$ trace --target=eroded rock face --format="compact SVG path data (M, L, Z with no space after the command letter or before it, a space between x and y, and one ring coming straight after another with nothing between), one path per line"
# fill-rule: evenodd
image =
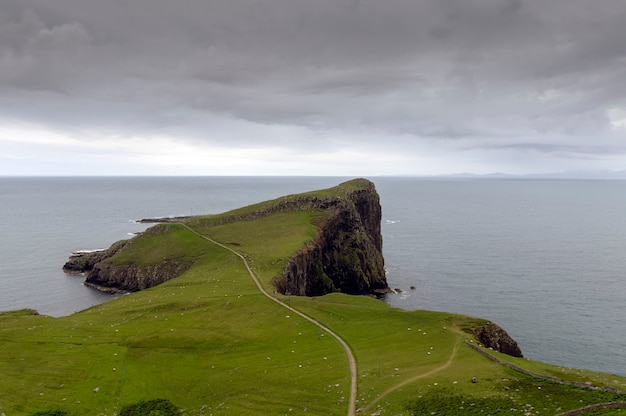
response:
M123 240L115 243L107 250L85 253L73 254L64 265L63 270L67 273L86 273L85 285L90 286L102 291L112 293L121 293L137 291L151 287L178 276L191 267L192 263L167 259L157 265L141 266L132 263L118 264L113 263L107 260L124 249L133 240Z
M475 330L475 335L478 341L482 343L484 346L499 352L516 357L523 357L522 352L515 340L510 337L506 331L494 323L489 322Z
M114 293L121 292L133 292L148 288L157 285L180 275L188 269L193 264L190 262L179 262L171 260L167 260L155 265L145 266L139 266L132 264L115 265L109 262L103 261L94 265L93 269L89 272L85 281L85 285L93 287L102 291Z
M129 240L121 240L111 245L110 249L99 251L73 254L63 266L63 270L67 273L85 273L91 271L95 265L103 260L112 256L128 244Z
M322 209L331 214L321 225L318 235L290 260L283 274L275 279L276 289L283 294L314 296L337 291L352 294L376 294L388 291L382 254L381 209L378 195L372 182L357 179L352 186L346 186L345 196L321 197L317 195L305 194L287 197L257 210L223 218L220 223L256 218L284 211ZM71 257L64 267L64 271L88 273L85 284L101 290L112 292L142 290L178 276L191 267L192 263L169 259L155 265L140 266L130 263L119 264L108 260L128 244L130 240L116 243L109 250Z
M317 238L293 257L288 264L283 275L276 279L276 289L284 294L313 296L338 291L350 294L374 294L388 291L382 254L381 209L378 195L373 184L369 183L367 187L349 190L345 198L335 200L326 209L332 210L333 214L322 226Z

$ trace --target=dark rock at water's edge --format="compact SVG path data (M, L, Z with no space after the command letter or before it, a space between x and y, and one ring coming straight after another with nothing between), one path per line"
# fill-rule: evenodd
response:
M322 224L317 238L306 246L290 260L283 274L275 280L276 289L283 294L314 296L339 291L350 294L369 294L374 295L390 292L386 279L382 252L381 209L379 198L373 183L363 180L363 186L348 189L345 197L327 200L302 196L297 202L315 208L323 208L333 212L332 216Z
M103 260L112 256L128 244L129 240L121 240L111 245L110 249L87 252L77 252L72 254L72 255L64 265L63 270L67 273L86 273L91 271L95 265Z
M15 310L5 311L0 311L0 316L10 316L14 317L23 316L38 316L39 312L33 309L26 308L26 309ZM0 412L0 416L2 415Z
M515 357L523 357L522 352L517 343L514 339L510 337L506 331L497 325L491 322L488 322L473 331L476 339L486 347L505 354Z
M64 271L68 273L86 273L85 285L107 293L124 293L142 290L157 285L180 275L192 266L192 261L165 258L158 264L144 264L132 262L125 262L119 263L108 260L117 254L132 246L134 239L122 240L115 243L107 250L84 253L76 253L72 255L63 267ZM157 225L140 234L145 236L158 235L168 231L166 229Z
M192 264L188 262L178 262L171 259L167 259L162 262L155 265L148 265L140 266L133 264L116 264L104 261L95 264L92 270L88 272L85 284L86 285L104 292L111 293L123 293L139 291L157 285L180 275L188 269Z
M110 273L111 267L104 261L117 253L129 244L132 240L122 240L115 243L108 249L89 252L74 252L63 267L64 272L71 274L86 274L85 285L106 293L116 294L117 293L126 293L130 291L136 291L151 286L140 282L146 279L137 279L138 269L131 265L126 265L116 268L115 272ZM121 275L132 276L133 284L121 284L122 281L129 280ZM107 276L101 282L101 276ZM104 267L105 272L101 272Z
M174 223L183 221L190 218L189 216L177 216L175 217L167 217L151 218L147 218L141 219L136 222L140 223Z
M324 197L315 193L295 195L278 200L257 210L223 218L222 223L257 218L280 212L295 210L323 209L332 214L320 225L320 230L316 238L310 242L290 260L283 274L274 280L277 291L284 294L313 296L338 291L350 294L363 294L374 295L388 292L382 253L381 212L379 197L372 182L362 179L341 184L345 189L344 195ZM138 267L131 264L116 264L106 260L114 255L133 240L115 243L109 250L72 256L64 266L64 270L71 273L87 273L86 284L100 290L119 292L135 291L147 288L178 276L188 269L193 264L168 261L148 267ZM144 219L140 222L180 222L190 217Z

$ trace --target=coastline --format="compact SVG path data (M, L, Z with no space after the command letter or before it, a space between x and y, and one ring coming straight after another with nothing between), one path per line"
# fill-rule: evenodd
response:
M383 207L383 239L389 286L403 288L405 293L387 296L386 302L398 308L440 310L485 317L500 324L518 341L526 356L564 366L626 374L625 338L621 330L623 301L616 295L624 288L621 284L589 271L583 260L601 273L612 273L606 267L622 269L623 256L617 258L603 243L590 250L584 245L592 231L584 227L573 228L583 239L570 235L565 246L554 233L568 217L558 218L547 229L545 218L560 200L576 212L605 212L609 226L599 229L607 236L604 241L620 245L623 238L618 235L624 227L611 214L625 210L620 183L604 182L600 185L570 181L565 188L551 181L515 181L502 190L497 182L467 181L422 181L409 178L375 178ZM3 263L0 267L0 306L4 311L33 307L45 315L66 316L107 301L111 295L83 286L81 277L66 275L59 266L76 248L106 247L149 225L135 222L137 218L153 218L190 212L217 213L270 197L336 184L334 178L241 178L78 178L46 178L44 185L34 177L27 188L4 200L7 220L2 249ZM507 252L517 232L509 223L520 224L521 238L540 227L546 238L533 261L538 266L529 270ZM460 193L472 195L508 215L476 216L467 200L452 199ZM494 228L498 233L484 234L485 225L499 221L501 216L510 222ZM563 261L569 261L567 282L556 274ZM565 249L583 253L575 259L561 257ZM529 228L518 220L532 214L536 221ZM503 231L497 251L487 245ZM524 255L533 247L515 246L516 255ZM589 256L597 253L607 256L602 265ZM465 222L460 212L472 214L476 221ZM485 257L485 264L473 260L476 252ZM583 282L592 275L597 283L591 286ZM451 234L456 242L440 238ZM475 243L466 243L472 235ZM388 225L387 219L399 222ZM560 247L555 253L551 245Z

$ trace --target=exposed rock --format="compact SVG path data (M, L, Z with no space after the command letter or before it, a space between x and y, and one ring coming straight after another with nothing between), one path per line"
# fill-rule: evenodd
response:
M475 329L474 334L479 342L480 342L486 347L502 353L516 357L523 357L522 352L515 340L510 337L506 331L497 325L491 322L487 322L479 328Z
M126 251L134 249L133 242L138 238L159 238L164 235L173 232L174 228L166 225L157 225L145 231L142 235L129 240L116 243L104 253L94 253L86 262L90 267L84 284L109 293L132 292L137 291L157 285L180 275L192 266L194 261L192 258L179 258L173 251L164 255L160 260L154 263L144 263L141 257L126 256L128 260L120 261L114 255L124 255Z
M314 296L336 291L352 294L378 294L388 292L382 253L381 212L379 197L372 182L361 179L339 185L338 192L331 192L327 198L316 193L296 195L280 198L270 204L260 204L256 210L233 211L231 215L217 217L214 224L222 224L240 220L257 218L284 211L323 209L331 214L320 226L319 234L290 260L283 274L275 279L276 289L283 294ZM107 250L93 253L73 255L64 266L66 272L88 273L85 284L107 292L135 291L147 288L178 276L192 266L192 262L166 258L158 264L138 266L128 262L120 263L107 260L127 246L133 239L116 243ZM168 219L146 219L141 222L176 222L187 217L175 217ZM149 228L148 234L158 231L160 226ZM235 246L239 243L228 243Z
M352 188L347 191L345 198L337 198L328 200L305 198L301 201L311 208L321 208L332 211L332 216L322 224L317 238L306 246L290 260L283 274L275 280L277 290L284 294L313 296L338 291L350 294L377 294L389 291L386 281L382 251L382 238L380 226L381 212L379 197L372 182L364 181L365 185L358 188Z
M174 223L183 221L191 217L187 216L176 216L175 217L171 217L149 218L145 218L137 221L137 222L142 223Z
M67 273L83 273L91 271L95 265L103 260L112 256L128 244L129 240L122 240L113 244L109 249L90 252L77 252L73 254L63 266L63 270Z
M137 291L157 285L180 275L191 267L192 263L188 262L180 262L168 259L155 265L148 265L140 266L130 263L128 264L118 265L111 262L102 261L94 265L93 269L89 272L85 281L85 285L89 286L108 293L120 293Z
M130 262L117 263L110 260L117 254L121 253L128 247L132 246L133 239L115 242L109 249L90 252L75 252L62 267L66 273L86 273L85 285L89 286L107 293L124 293L136 291L151 287L178 276L188 269L194 262L176 259L164 258L161 262L151 265L141 265ZM158 225L141 234L150 235L156 235L167 233L167 229Z
M39 312L33 309L27 309L14 310L6 311L0 311L0 316L35 316L39 315Z

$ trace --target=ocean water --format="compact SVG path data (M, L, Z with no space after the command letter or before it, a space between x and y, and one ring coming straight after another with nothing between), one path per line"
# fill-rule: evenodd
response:
M626 287L626 181L480 180L433 180L382 177L372 178L378 189L383 209L383 241L389 285L404 292L387 296L386 301L399 308L439 310L484 317L502 325L518 342L527 357L551 363L626 375L626 313L624 306ZM192 178L168 177L160 178L0 178L0 311L29 307L52 316L64 316L112 298L82 285L82 277L63 274L61 267L72 251L104 248L147 227L134 221L139 218L216 213L283 195L333 186L347 178L315 177L196 177Z
M388 281L391 287L399 287L406 292L386 298L390 304L401 308L439 310L483 317L498 323L517 341L526 357L556 364L626 375L626 181L518 180L445 180L383 179L377 181L384 207L383 230Z
M136 223L137 219L169 216L217 213L288 194L333 186L344 180L337 178L245 178L235 177L201 178L197 177L187 178L173 177L93 178L0 178L0 294L0 311L24 308L33 308L44 314L55 316L66 315L110 299L110 295L106 295L82 285L83 277L67 275L62 270L62 266L73 251L102 249L121 239L128 239L135 233L145 230L149 225Z

